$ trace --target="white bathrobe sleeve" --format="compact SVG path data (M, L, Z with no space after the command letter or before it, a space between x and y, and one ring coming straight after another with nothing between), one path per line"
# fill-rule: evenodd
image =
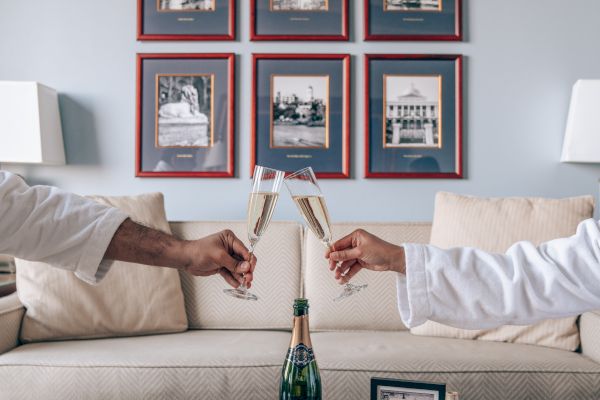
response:
M578 315L584 312L600 308L600 227L597 221L590 219L580 223L574 236L546 242L537 247L528 242L515 243L505 254L493 254L472 248L457 248L445 250L429 245L405 244L406 264L406 276L398 274L397 283L399 311L405 324L411 328L430 320L460 328L473 329L489 328L505 324L524 325L547 319Z
M12 255L18 258L49 263L56 267L72 271L81 279L92 284L98 283L110 268L111 262L102 260L106 250L115 232L127 217L122 211L99 204L91 200L65 192L53 187L41 186L30 187L18 176L0 170L0 253Z

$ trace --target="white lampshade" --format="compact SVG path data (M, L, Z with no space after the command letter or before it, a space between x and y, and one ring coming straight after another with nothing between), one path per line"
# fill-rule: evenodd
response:
M578 80L573 87L564 141L562 151L561 162L600 163L600 80Z
M53 164L61 165L65 164L65 156L57 92L52 89L36 82L20 82L0 81L0 162L13 163Z

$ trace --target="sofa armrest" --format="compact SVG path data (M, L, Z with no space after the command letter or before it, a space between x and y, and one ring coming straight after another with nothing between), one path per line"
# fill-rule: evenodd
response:
M0 355L7 352L18 346L19 340L19 335L21 324L25 311L24 307L18 298L17 293L14 293L8 296L0 298Z
M592 311L583 314L580 319L580 327L581 349L584 355L598 363L600 363L600 311Z

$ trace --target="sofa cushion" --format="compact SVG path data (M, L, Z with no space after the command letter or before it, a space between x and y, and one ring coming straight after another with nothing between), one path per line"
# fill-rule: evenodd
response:
M594 199L590 196L560 199L522 198L480 198L439 192L436 198L435 211L430 244L443 248L466 246L476 247L492 252L503 253L515 242L525 240L538 244L552 239L569 236L575 233L577 225L583 220L593 216ZM577 349L579 342L579 335L576 323L576 316L562 319L549 320L530 326L504 326L499 328L486 330L462 330L430 321L411 330L412 334L533 344L571 350Z
M27 309L21 329L21 340L25 342L74 338L93 338L183 331L188 328L178 271L170 268L160 268L122 262L114 262L111 269L98 286L92 286L78 279L72 272L55 268L47 264L17 260L17 282L19 298ZM162 193L128 197L93 197L96 201L123 209L134 221L166 232L170 230L165 214Z
M291 329L292 322L293 302L300 294L301 242L301 228L299 224L290 222L277 222L273 221L257 245L255 253L258 260L255 271L251 291L259 297L258 301L246 301L231 297L223 293L223 289L231 287L218 275L206 278L198 278L182 272L181 277L190 329ZM174 234L185 239L196 239L230 228L241 240L247 243L247 222L237 222L188 222L171 224Z
M165 335L80 341L38 343L25 345L0 356L0 387L5 398L58 400L67 398L104 399L229 399L243 398L260 400L276 398L281 370L290 338L290 332L262 331L220 331L204 330ZM370 378L374 376L445 382L454 390L459 390L462 400L501 399L595 399L600 389L600 366L576 353L547 348L513 344L419 337L406 332L320 332L311 335L323 383L323 398L328 400L349 399L369 399Z
M306 236L306 259L304 267L304 296L310 300L311 328L315 330L402 330L406 329L402 322L397 308L396 281L392 272L383 273L363 270L351 281L356 284L369 284L368 288L353 296L337 302L331 301L342 292L342 287L334 280L333 273L328 270L328 262L324 257L325 247L310 231ZM405 242L428 243L431 224L421 223L392 223L382 224L340 223L332 225L333 239L339 239L358 228L362 228L392 243L399 244Z

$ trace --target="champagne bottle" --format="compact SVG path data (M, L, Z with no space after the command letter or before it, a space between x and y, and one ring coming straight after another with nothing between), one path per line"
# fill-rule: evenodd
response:
M294 305L294 316L292 336L290 346L282 370L279 400L321 400L321 382L319 370L315 359L309 332L308 313L308 300L300 298L295 300Z

